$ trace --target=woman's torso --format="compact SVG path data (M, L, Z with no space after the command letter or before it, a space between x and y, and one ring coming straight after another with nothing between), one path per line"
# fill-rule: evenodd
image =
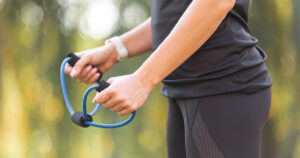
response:
M163 95L176 98L186 98L195 97L235 91L242 91L248 93L255 92L263 88L270 87L273 82L265 64L267 57L266 53L260 48L257 45L258 40L251 36L247 21L248 16L249 0L236 0L235 6L227 15L212 36L189 58L181 65L163 80L164 85L162 89ZM152 45L154 51L170 32L186 9L192 0L152 0L151 12L152 26Z

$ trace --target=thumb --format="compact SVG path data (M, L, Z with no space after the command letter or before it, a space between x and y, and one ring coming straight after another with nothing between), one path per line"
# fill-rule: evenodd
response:
M112 77L110 78L106 81L110 84L112 84L116 79L116 77Z
M91 56L86 55L86 56L81 57L78 61L74 66L70 75L72 76L70 77L78 77L78 76L82 71L85 66L89 64L91 60Z
M67 63L65 67L64 72L66 74L70 74L72 70L72 67Z

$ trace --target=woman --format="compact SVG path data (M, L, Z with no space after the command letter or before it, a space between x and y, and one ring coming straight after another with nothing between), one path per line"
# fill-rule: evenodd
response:
M267 57L264 51L256 45L257 41L250 33L247 22L249 0L152 0L151 17L142 24L121 36L110 39L104 46L77 53L81 58L73 68L67 66L64 72L80 82L91 83L99 78L96 68L86 65L95 65L100 71L105 72L112 68L114 64L128 57L139 55L148 51L153 50L151 55L135 73L111 78L107 81L112 85L96 95L93 101L102 104L104 108L109 108L120 115L127 115L141 107L153 89L162 80L164 84L162 94L168 98L169 104L167 132L167 141L168 157L176 158L261 158L261 140L263 128L269 113L271 102L271 90L272 80L264 63Z

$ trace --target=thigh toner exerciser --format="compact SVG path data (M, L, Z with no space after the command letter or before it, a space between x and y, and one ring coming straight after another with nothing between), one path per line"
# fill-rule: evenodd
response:
M97 104L93 111L91 113L87 113L86 104L87 99L88 95L91 91L95 89L96 91L100 92L106 88L110 85L109 83L103 80L101 80L102 74L102 72L98 70L98 73L100 73L100 77L99 77L98 81L96 81L97 85L94 85L88 88L85 93L83 97L82 104L82 112L74 112L69 99L66 87L64 70L65 68L66 63L67 63L73 67L75 64L80 58L74 54L72 53L67 56L67 57L62 63L60 70L60 74L61 84L63 94L67 108L71 115L71 120L77 125L85 128L91 126L105 128L115 128L123 126L131 122L137 113L134 111L127 120L124 121L119 123L113 124L105 124L97 123L93 122L93 120L92 116L94 116L99 110L101 106L101 104Z

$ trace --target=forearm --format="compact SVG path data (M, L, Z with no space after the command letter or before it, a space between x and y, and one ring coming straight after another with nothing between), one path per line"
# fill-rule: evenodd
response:
M135 73L135 75L142 78L146 80L145 82L150 82L150 86L154 86L157 84L186 60L198 49L201 47L214 32L222 21L226 15L234 5L234 0L194 0L187 9L173 29L163 42L161 44Z
M146 21L139 25L135 28L128 32L127 32L120 37L122 40L128 51L128 56L130 57L138 55L149 51L152 50L152 39L151 22L151 18L148 18Z

